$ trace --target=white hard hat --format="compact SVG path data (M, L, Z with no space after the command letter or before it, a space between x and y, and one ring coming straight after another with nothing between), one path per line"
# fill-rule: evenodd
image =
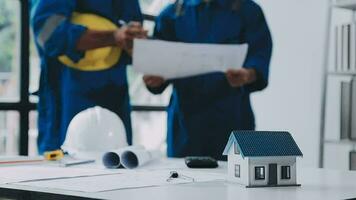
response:
M123 123L119 116L112 112L104 108L96 106L96 107L90 108L79 113L72 119L67 130L66 138L64 143L61 148L71 156L77 158L83 159L87 158L94 159L98 159L101 155L107 151L124 147L128 146L127 141L125 128Z

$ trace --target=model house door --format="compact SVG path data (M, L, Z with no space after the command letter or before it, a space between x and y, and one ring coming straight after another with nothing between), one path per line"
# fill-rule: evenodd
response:
M268 185L277 185L277 164L269 164L269 172Z

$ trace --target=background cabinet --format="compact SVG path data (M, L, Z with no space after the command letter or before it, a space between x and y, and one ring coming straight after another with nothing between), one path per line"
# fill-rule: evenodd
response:
M329 141L338 141L344 139L356 139L356 133L355 126L353 121L356 120L356 114L353 110L353 108L356 108L356 80L355 76L351 75L329 75L328 77L326 97L326 105L325 128L325 140Z
M351 169L355 170L356 168L356 153L352 153L356 151L355 146L356 145L351 142L345 141L341 142L327 142L324 147L324 167L329 169L344 170L351 170ZM349 158L354 158L352 159Z
M354 29L356 22L356 0L335 0L331 2L330 10L329 31L330 31L328 43L329 51L326 57L327 69L325 76L325 87L324 92L325 102L323 106L324 112L321 131L321 157L320 166L326 168L344 170L356 170L356 70L356 29Z

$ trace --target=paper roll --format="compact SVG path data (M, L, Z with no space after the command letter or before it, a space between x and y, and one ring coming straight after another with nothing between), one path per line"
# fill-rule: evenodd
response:
M160 152L158 151L148 151L144 149L132 149L130 150L125 150L121 155L121 163L125 168L129 169L133 169L141 166L146 164L147 163L160 157Z
M144 150L144 147L142 146L129 146L127 147L105 153L102 157L102 161L103 165L107 168L112 169L122 168L123 166L121 162L121 157L122 153L127 151L134 150Z

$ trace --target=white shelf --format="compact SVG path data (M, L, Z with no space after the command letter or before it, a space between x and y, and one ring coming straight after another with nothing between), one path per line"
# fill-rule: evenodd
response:
M349 145L356 145L356 141L347 139L342 139L344 140L335 141L337 140L324 140L324 143L331 144L338 144L343 145L341 144L346 145L344 144Z
M343 8L345 9L356 10L356 0L335 0L334 7Z
M328 74L331 75L349 75L356 76L356 71L344 71L346 72L340 71L329 71Z

